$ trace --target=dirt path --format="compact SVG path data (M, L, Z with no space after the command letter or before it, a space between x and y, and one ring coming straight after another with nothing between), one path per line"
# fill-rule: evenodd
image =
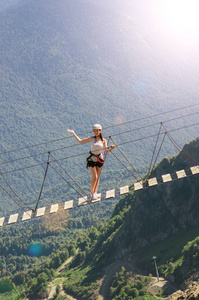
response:
M100 289L99 294L98 300L109 300L110 298L110 290L111 282L113 277L117 272L121 271L122 266L124 266L125 267L127 271L131 271L134 275L142 275L135 267L134 263L130 260L128 261L117 261L112 264L105 269L105 275L102 280L102 284ZM165 290L165 288L171 293L172 293L176 290L174 286L163 278L159 278L159 282L156 277L153 277L153 281L150 285L149 288L149 292L152 294L157 294L160 289L164 287Z
M54 299L53 295L55 294L56 290L56 286L52 286L51 290L48 297L50 299L48 300Z
M105 269L105 275L99 292L99 296L98 299L101 300L108 300L110 295L110 287L112 279L115 274L121 270L122 266L123 266L129 271L130 271L135 274L138 274L136 270L135 272L135 268L131 260L127 261L117 261L110 265Z
M77 300L77 299L65 293L63 289L63 281L67 278L63 277L59 277L60 274L61 276L61 272L65 269L65 266L71 262L74 257L75 256L73 256L69 258L56 270L57 276L48 286L48 299L50 300L54 299L53 295L56 293L56 289L57 285L60 285L61 291L60 290L60 295L64 295L65 296L67 300Z
M169 295L170 294L171 294L175 292L177 288L170 282L161 277L159 278L159 282L156 277L153 277L153 282L149 285L148 290L149 293L154 294L158 294L158 291L162 289L163 287L165 291L166 289Z
M74 256L69 257L57 270L57 273L61 273L65 268L65 266L71 262L73 260Z
M55 279L49 284L48 289L49 290L48 295L48 299L50 300L54 299L53 295L55 294L57 285L59 285L61 290L59 295L65 296L66 298L64 299L71 300L78 300L70 295L66 294L64 290L63 289L63 281L67 278L63 277L58 277Z
M110 288L113 276L118 272L120 272L122 267L125 267L127 271L131 271L134 275L141 275L137 269L136 270L135 265L132 260L124 261L118 260L120 261L117 261L105 268L105 273L104 277L99 281L102 282L99 292L98 300L109 300L110 298ZM77 299L65 293L63 289L63 282L66 278L65 277L61 277L61 273L64 269L67 264L74 258L72 257L71 257L63 264L57 269L57 273L58 277L53 280L49 285L49 300L53 300L53 296L56 291L56 287L59 283L61 290L60 295L64 295L68 300L77 300ZM168 285L168 288L172 288L169 283L162 278L161 277L158 283L157 278L154 277L154 280L149 287L149 292L151 293L155 293L159 291L164 285L164 287Z

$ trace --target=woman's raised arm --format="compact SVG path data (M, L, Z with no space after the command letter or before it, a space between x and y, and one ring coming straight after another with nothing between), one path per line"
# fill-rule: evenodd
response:
M74 131L75 130L67 129L69 133L72 133L78 142L81 144L89 142L91 142L91 137L89 137L82 139L78 137Z

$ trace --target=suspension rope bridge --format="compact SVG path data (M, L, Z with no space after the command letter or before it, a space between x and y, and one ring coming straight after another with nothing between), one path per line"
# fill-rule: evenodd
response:
M21 221L25 221L44 216L44 215L57 213L59 211L65 211L90 204L93 204L101 201L106 200L127 194L128 194L130 190L128 185L119 188L119 192L115 189L107 190L104 195L100 194L99 198L95 200L89 200L87 196L79 198L77 202L70 200L60 204L59 203L53 204L49 207L44 206L36 209L36 211L31 210L27 211L24 211ZM151 187L159 185L180 179L189 177L193 175L199 174L199 165L197 165L189 168L190 169L176 171L175 173L171 174L170 173L161 175L161 178L155 178L157 177L150 178L145 181L139 181L134 183L134 191L142 190ZM8 218L2 217L0 219L0 227L7 224L8 225L13 224L17 222L19 217L19 213L10 215ZM32 213L35 212L35 215Z
M3 190L18 206L23 211L23 215L21 221L25 221L45 215L47 210L50 214L55 213L61 208L64 210L70 209L88 204L96 203L105 199L115 198L115 189L107 191L105 196L100 195L100 197L96 200L91 201L85 192L62 166L59 162L67 159L87 154L88 152L57 159L52 155L51 150L26 157L22 157L14 160L3 162L0 164L6 164L23 159L45 154L48 153L48 157L47 161L36 165L30 165L19 169L2 172L0 174L6 184L18 199L17 201L13 198L7 190L1 185L0 186ZM166 120L166 121L148 125L134 129L132 130L138 130L149 127L159 125L159 129L158 133L129 141L124 142L120 144L116 144L111 136L108 137L114 144L120 153L130 166L133 172L119 159L117 155L112 152L112 154L132 176L136 182L134 182L134 191L136 191L174 180L197 174L199 173L199 169L197 161L192 158L175 142L170 133L179 130L190 127L199 125L199 123L196 123L173 129L167 130L164 123L173 120L179 119L180 117L175 118ZM25 203L16 193L5 178L5 174L45 164L46 168L42 185L38 199L35 208L32 208ZM77 203L72 200L67 201L61 205L57 203L52 205L48 211L46 207L38 208L49 166L77 193L80 197ZM172 143L188 162L194 165L188 171L182 170L176 172L175 176L171 176L171 174L164 174L160 179L154 178L150 178L153 169L156 163L166 136L167 136ZM155 145L148 172L145 180L133 166L119 147L125 144L147 139L147 138L156 137ZM0 217L0 228L5 224L12 224L17 222L19 217L19 213L10 215L8 219L4 217ZM51 164L56 163L57 165L72 181L76 188ZM129 193L129 186L120 187L120 191L119 195ZM164 135L156 157L155 156L159 139L161 135ZM77 145L73 145L52 150L53 152ZM29 210L26 210L17 202L21 201ZM199 112L196 112L184 115L183 118L191 115L198 114ZM131 131L119 133L114 135L124 134ZM148 118L147 116L142 119ZM123 124L129 123L128 121ZM36 144L39 145L46 143ZM13 152L17 151L16 148ZM161 115L163 113L155 115Z

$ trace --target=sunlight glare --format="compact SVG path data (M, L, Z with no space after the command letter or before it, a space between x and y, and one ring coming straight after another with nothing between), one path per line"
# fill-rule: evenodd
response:
M194 36L198 38L199 34L199 19L198 15L199 7L199 0L166 0L162 1L157 1L159 7L160 17L163 22L165 27L166 27L174 33L182 36L190 37Z

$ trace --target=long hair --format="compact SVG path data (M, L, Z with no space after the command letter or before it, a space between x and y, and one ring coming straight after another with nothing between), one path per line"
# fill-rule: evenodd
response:
M101 131L100 133L100 137L103 142L103 137Z
M100 132L99 136L102 141L102 143L104 139L101 132ZM96 138L95 135L94 138Z

